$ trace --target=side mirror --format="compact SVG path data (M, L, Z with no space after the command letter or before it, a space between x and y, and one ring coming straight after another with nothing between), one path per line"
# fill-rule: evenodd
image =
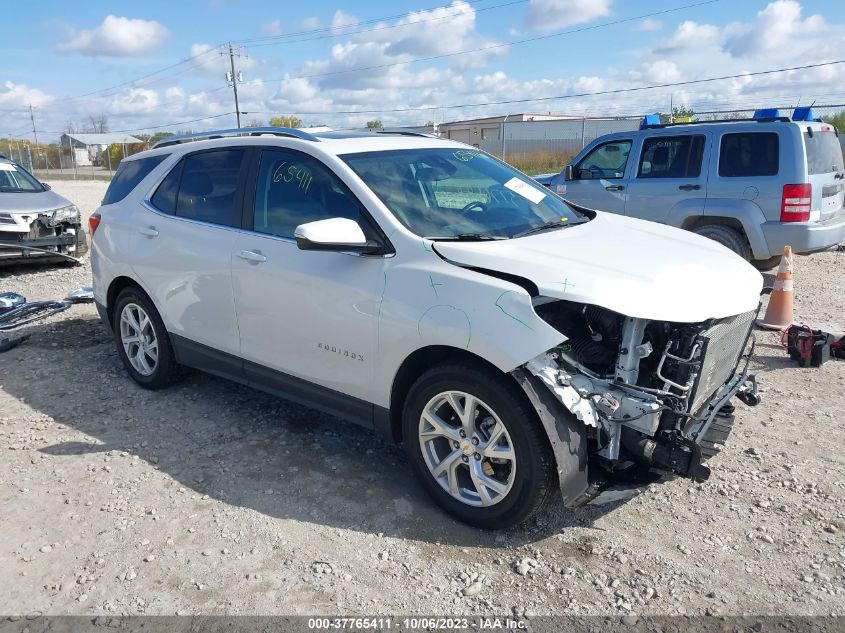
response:
M574 166L570 164L565 167L564 172L564 181L570 181L575 180L575 170Z
M52 189L51 185L50 185L46 183L42 182L40 183L44 189L48 191Z
M363 231L357 222L347 218L332 218L307 223L297 226L294 233L298 248L304 250L342 252L352 252L366 254L377 254L381 252L382 248L381 244L373 241L368 241Z

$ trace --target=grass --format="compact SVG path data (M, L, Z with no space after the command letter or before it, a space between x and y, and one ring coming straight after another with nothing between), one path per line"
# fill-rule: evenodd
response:
M506 157L506 162L528 175L534 175L555 172L559 172L569 163L576 153L572 151L552 151L543 150L527 153L508 153Z

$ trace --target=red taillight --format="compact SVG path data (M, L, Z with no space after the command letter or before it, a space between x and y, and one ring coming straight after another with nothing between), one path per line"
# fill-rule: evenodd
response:
M100 214L95 212L90 216L88 221L89 231L90 235L93 236L99 225L101 218Z
M801 184L788 184L783 186L782 202L780 222L804 222L810 219L812 192L812 185L808 183Z

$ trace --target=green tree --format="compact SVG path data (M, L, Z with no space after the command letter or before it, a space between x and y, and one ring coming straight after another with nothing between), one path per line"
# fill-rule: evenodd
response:
M301 127L302 123L301 119L297 117L293 116L279 116L273 117L269 120L270 126L277 127L285 127L294 128Z
M841 133L845 132L845 110L836 113L822 116L821 118L826 122L830 124L835 126L837 130Z
M381 120L371 120L366 123L367 128L370 129L382 129L383 127Z

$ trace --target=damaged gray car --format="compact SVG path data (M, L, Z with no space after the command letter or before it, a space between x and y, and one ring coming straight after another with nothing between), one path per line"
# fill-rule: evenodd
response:
M21 166L7 159L0 158L0 264L27 261L53 262L58 261L76 261L88 251L87 239L81 223L80 210L67 199L51 190L49 186L39 181Z

